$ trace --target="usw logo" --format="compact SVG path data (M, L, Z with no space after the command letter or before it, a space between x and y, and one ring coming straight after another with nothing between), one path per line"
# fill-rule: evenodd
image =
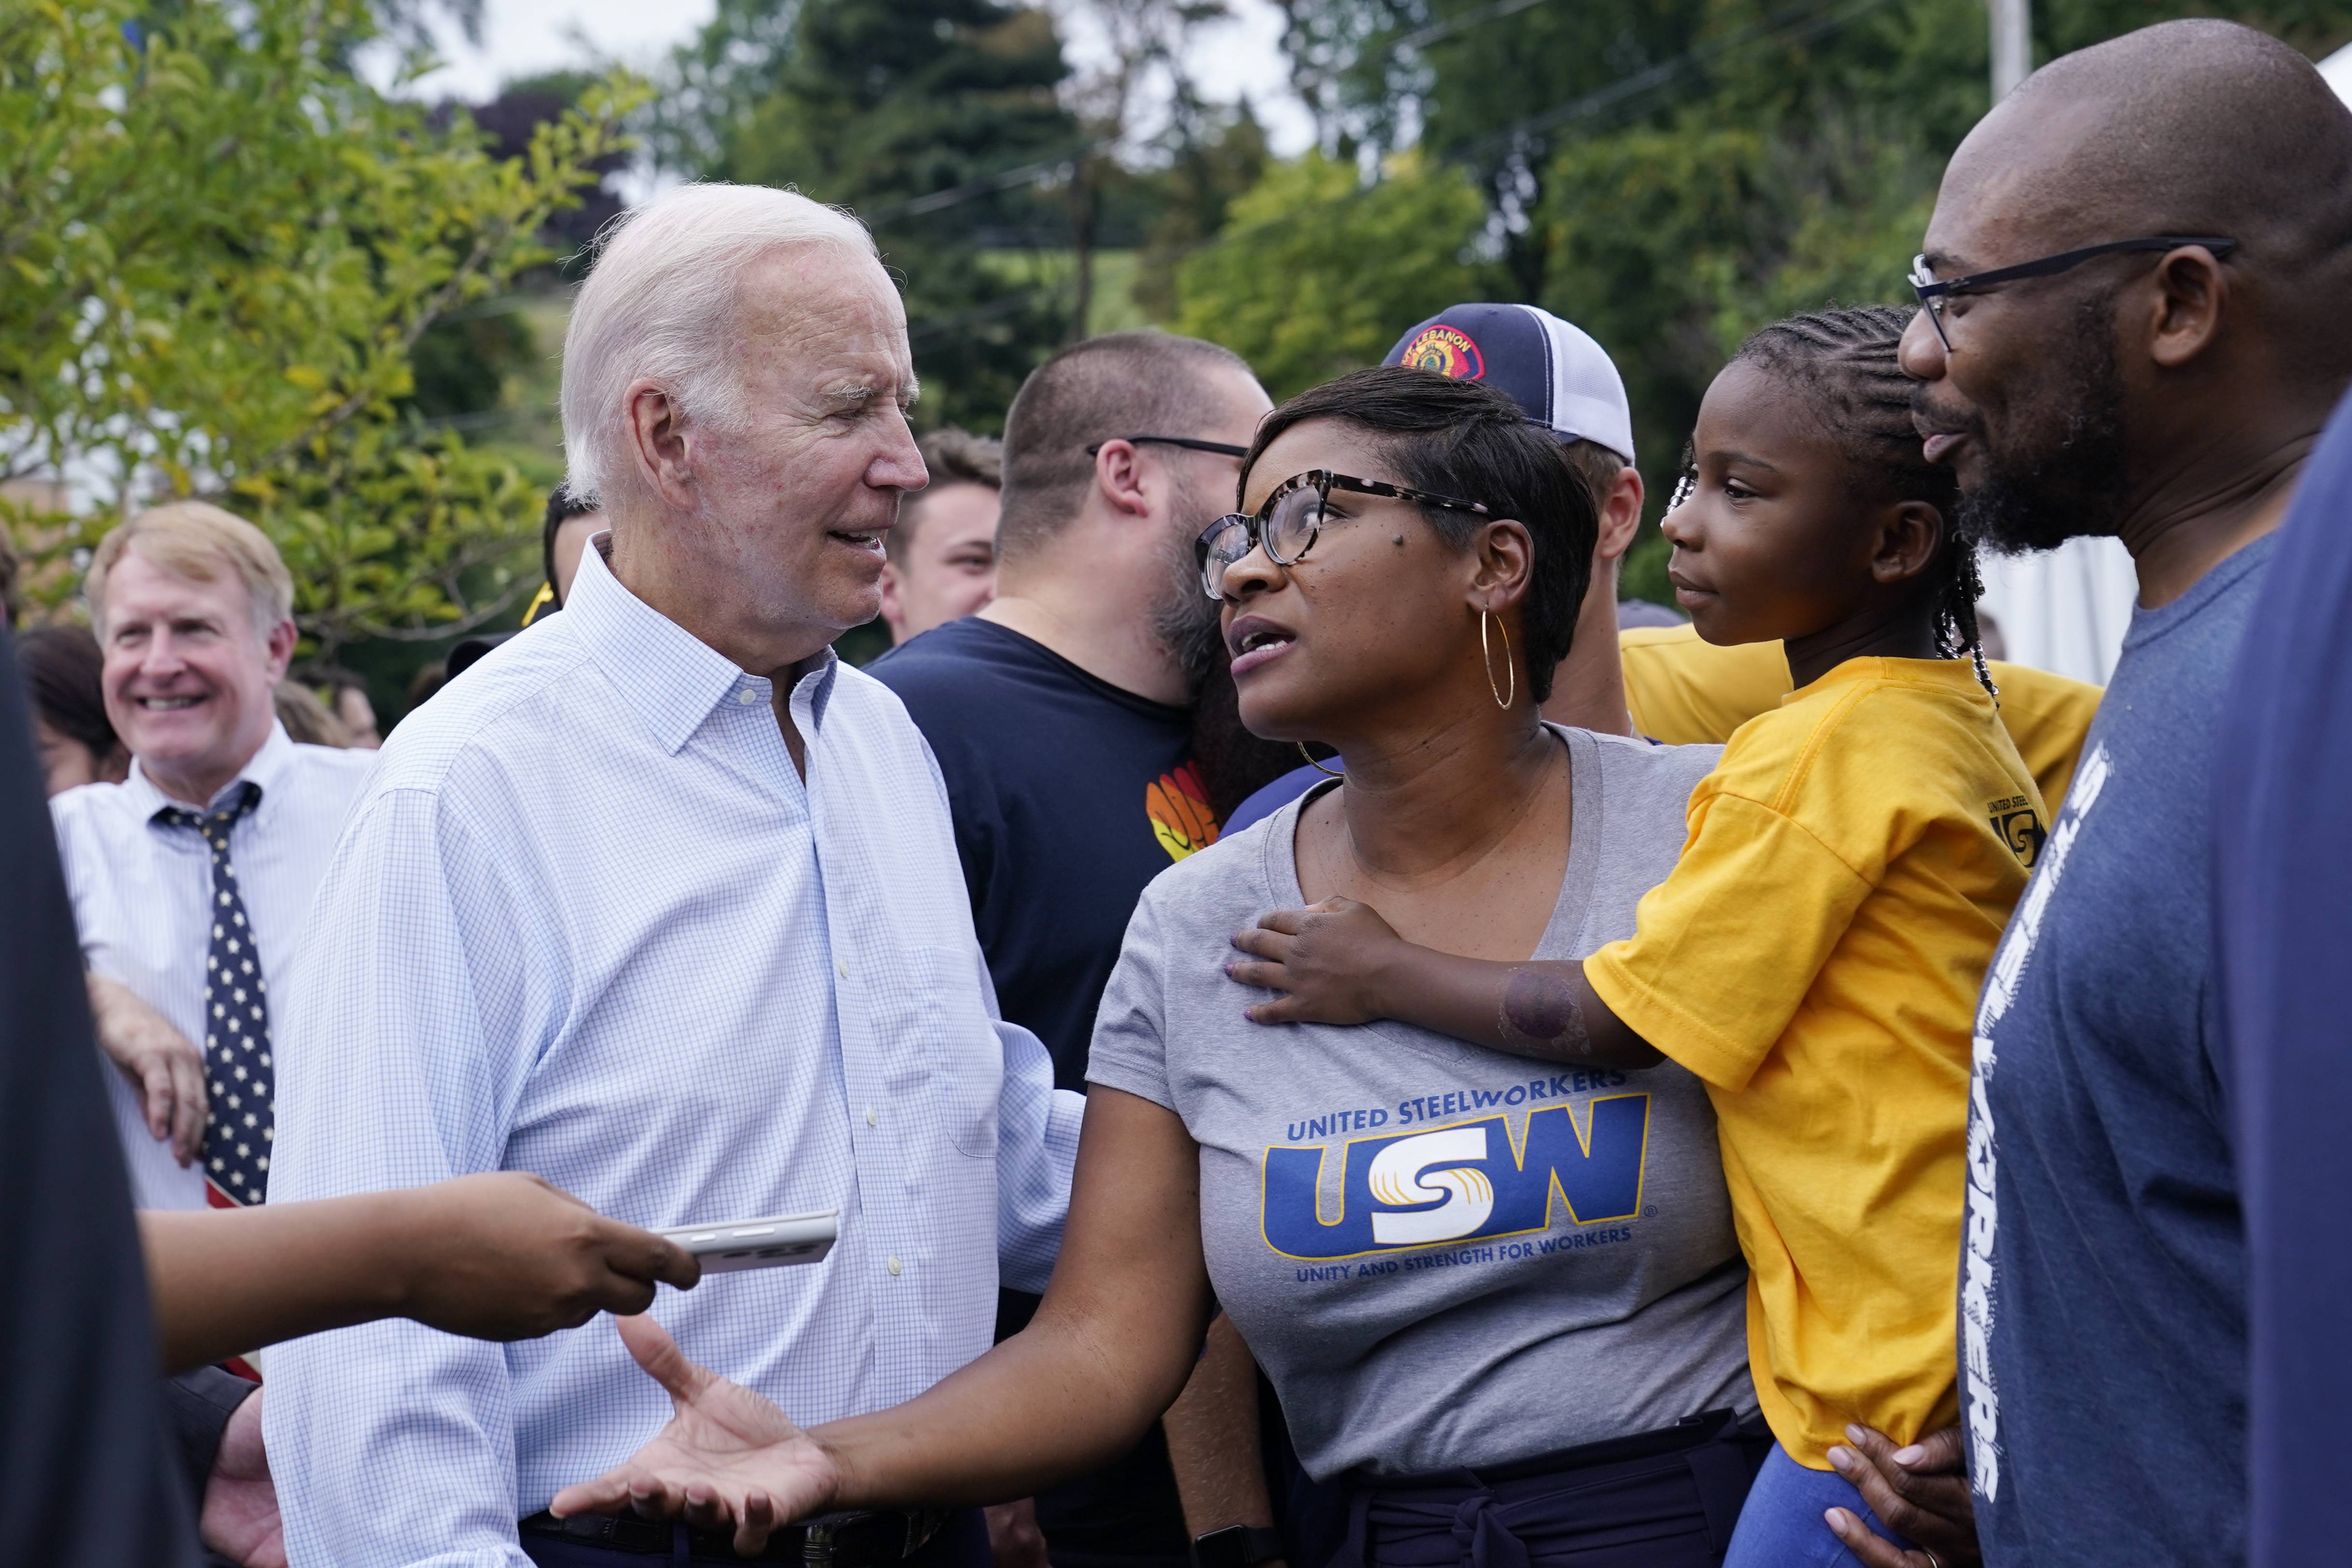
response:
M1580 1127L1570 1105L1530 1112L1523 1143L1515 1144L1504 1115L1433 1130L1350 1141L1346 1146L1339 1215L1325 1220L1318 1198L1326 1151L1323 1147L1273 1146L1266 1150L1262 1176L1262 1233L1270 1248L1287 1257L1322 1261L1440 1243L1524 1234L1548 1228L1556 1191L1578 1225L1633 1217L1639 1215L1650 1096L1631 1094L1592 1100Z

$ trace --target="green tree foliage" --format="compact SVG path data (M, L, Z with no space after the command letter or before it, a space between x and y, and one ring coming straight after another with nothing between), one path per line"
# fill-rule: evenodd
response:
M361 0L189 0L159 12L128 0L41 0L0 11L0 479L59 478L81 508L65 516L15 507L8 518L40 597L54 605L72 590L72 557L122 512L166 494L207 496L251 518L277 539L297 582L297 617L315 652L326 658L358 638L436 637L490 618L524 583L541 498L509 467L401 412L416 390L414 351L429 328L548 257L539 231L597 179L592 165L613 151L632 89L610 85L535 133L525 157L497 161L464 117L437 131L417 107L386 100L341 68L349 47L374 25Z
M887 262L903 279L915 359L926 390L918 416L993 431L1026 371L1069 333L1070 317L1059 291L1037 279L1038 268L1001 265L991 254L1065 243L1068 220L1057 201L1039 193L1037 178L1081 153L1079 127L1055 97L1066 69L1049 15L990 0L723 0L716 17L677 58L678 86L659 112L657 140L667 163L698 176L796 188L814 198L852 207L872 226Z
M1253 187L1265 173L1269 156L1264 130L1246 100L1233 110L1220 110L1202 104L1187 89L1179 95L1171 132L1168 167L1156 179L1164 205L1149 226L1133 293L1136 303L1152 319L1171 320L1178 309L1176 273L1183 260L1223 229L1234 201Z
M1404 328L1455 301L1493 292L1496 269L1475 254L1487 213L1479 191L1458 167L1428 167L1413 153L1397 154L1370 184L1353 167L1311 152L1300 159L1272 167L1257 185L1231 203L1229 221L1215 241L1193 252L1178 268L1175 331L1223 343L1248 360L1277 400L1349 370L1378 363Z
M1904 277L1946 159L1989 102L1987 20L1980 0L1282 0L1293 79L1316 113L1325 148L1342 154L1416 145L1432 164L1462 169L1482 193L1503 254L1498 297L1542 303L1591 330L1624 369L1655 514L1706 382L1746 331L1790 311L1905 298ZM2352 36L2352 0L2036 0L2035 58L2044 59L2177 15L2238 15L2317 54ZM1654 536L1629 586L1662 597L1663 555ZM1316 286L1286 276L1277 289L1294 295Z
M1635 416L1635 439L1654 491L1669 484L1706 385L1743 337L1760 323L1830 303L1877 302L1895 297L1928 215L1937 164L1913 140L1827 121L1806 137L1773 137L1752 129L1712 127L1693 109L1668 129L1642 128L1569 145L1555 159L1535 237L1548 258L1547 283L1536 301L1591 331L1618 359Z

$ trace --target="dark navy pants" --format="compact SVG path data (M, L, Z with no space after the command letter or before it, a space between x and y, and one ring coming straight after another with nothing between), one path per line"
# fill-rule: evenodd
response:
M1321 1544L1312 1525L1300 1531L1303 1568L1716 1568L1724 1560L1743 1501L1771 1441L1759 1426L1745 1429L1727 1410L1696 1418L1673 1427L1486 1470L1351 1480L1333 1489Z
M667 1556L622 1551L605 1545L525 1534L520 1539L522 1551L540 1568L653 1568L657 1565L743 1564L745 1560L723 1552L717 1554L689 1550L687 1529L676 1527L674 1552ZM991 1568L992 1559L984 1516L976 1509L953 1513L923 1547L902 1562L901 1568Z

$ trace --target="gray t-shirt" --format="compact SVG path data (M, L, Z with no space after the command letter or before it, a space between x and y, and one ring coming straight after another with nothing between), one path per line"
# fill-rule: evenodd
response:
M1745 1284L1708 1101L1699 1081L1671 1063L1634 1072L1554 1068L1391 1022L1354 1027L1252 1025L1241 1009L1265 994L1226 978L1230 935L1270 910L1300 906L1293 830L1307 798L1174 866L1145 889L1098 1013L1088 1077L1175 1110L1200 1146L1203 1245L1217 1297L1277 1388L1301 1461L1318 1479L1359 1468L1385 1476L1501 1463L1664 1426L1709 1408L1754 1409L1744 1331ZM1575 959L1633 931L1638 899L1671 870L1685 836L1685 804L1720 748L1672 748L1562 729L1571 764L1572 827L1568 872L1537 957Z

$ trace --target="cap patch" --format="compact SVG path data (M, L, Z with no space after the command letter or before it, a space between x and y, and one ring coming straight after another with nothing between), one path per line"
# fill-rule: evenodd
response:
M1461 331L1449 325L1436 324L1424 329L1404 346L1399 363L1434 372L1454 379L1475 380L1484 376L1484 359L1475 342Z

